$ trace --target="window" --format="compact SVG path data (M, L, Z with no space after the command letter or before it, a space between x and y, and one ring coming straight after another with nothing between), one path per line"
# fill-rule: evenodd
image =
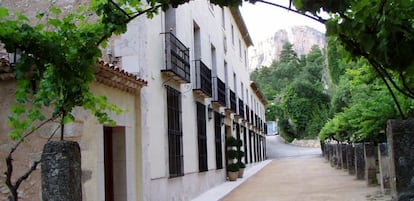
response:
M226 28L225 23L225 11L224 7L221 8L222 12L222 26L224 30Z
M205 106L201 103L197 102L197 123L198 141L199 171L201 172L206 171L208 170L207 153L207 146L206 125L206 110Z
M248 163L247 150L247 131L246 127L242 126L243 134L244 134L243 136L244 156L245 161L246 165Z
M183 176L183 146L182 137L183 137L182 133L181 100L181 93L178 91L168 86L167 87L167 104L168 126L168 135L169 157L169 173L171 177Z
M238 42L239 52L239 57L242 58L241 44L241 40L239 38Z
M221 121L221 115L217 112L215 112L214 121L215 119L215 142L216 160L216 168L219 169L223 169L222 144L221 126L222 128Z
M234 40L234 27L235 26L231 25L231 35L232 45L234 46L235 41Z
M245 67L246 70L248 70L248 64L247 55L247 51L245 48L244 53Z

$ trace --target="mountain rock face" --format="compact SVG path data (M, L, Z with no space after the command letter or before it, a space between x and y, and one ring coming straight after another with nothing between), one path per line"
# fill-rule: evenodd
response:
M288 29L282 29L276 32L271 36L259 42L252 48L251 48L249 53L250 57L250 69L253 70L260 67L265 66L270 66L273 61L279 59L280 53L283 47L286 42L290 42L298 55L306 55L311 49L312 45L318 45L321 49L326 47L326 39L325 34L313 28L306 26L295 26Z

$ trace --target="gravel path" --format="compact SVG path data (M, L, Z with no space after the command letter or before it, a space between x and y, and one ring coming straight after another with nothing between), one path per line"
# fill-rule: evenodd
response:
M225 197L222 201L387 201L391 200L389 196L381 195L379 187L367 187L365 181L359 181L345 171L332 168L328 162L317 153L317 149L308 149L284 144L275 149L271 148L281 141L277 137L271 136L274 138L268 139L268 156L276 158L272 162ZM272 145L270 143L277 143Z

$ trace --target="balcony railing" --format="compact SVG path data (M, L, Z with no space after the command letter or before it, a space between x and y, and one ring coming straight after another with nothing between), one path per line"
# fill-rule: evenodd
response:
M238 113L239 111L238 115L242 118L244 118L244 112L245 114L244 109L244 103L240 98L238 102L239 105L238 106L239 110Z
M190 74L189 51L189 49L178 39L171 33L165 33L165 42L166 64L165 69L161 70L162 72L172 74L178 81L187 83L191 83Z
M250 121L253 126L254 124L254 114L253 110L250 110Z
M236 112L236 104L237 106L236 101L236 97L235 92L234 92L231 90L229 90L230 96L230 108L235 114Z
M224 82L220 80L221 79L217 77L213 77L213 100L211 101L219 103L221 106L225 107L226 105L226 88Z
M246 118L247 122L250 122L250 113L251 113L248 105L246 104L245 108L246 107L245 111L246 113Z
M195 73L195 77L194 90L197 91L201 92L205 97L212 97L212 86L211 71L201 60L197 60L196 63Z
M257 114L253 115L255 116L255 121L254 125L257 129L259 125L258 117Z

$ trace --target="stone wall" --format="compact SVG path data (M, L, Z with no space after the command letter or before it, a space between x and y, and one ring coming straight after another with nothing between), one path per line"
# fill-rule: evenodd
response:
M318 139L314 140L300 140L294 139L291 143L291 144L296 146L307 147L320 148L321 146L320 141Z

